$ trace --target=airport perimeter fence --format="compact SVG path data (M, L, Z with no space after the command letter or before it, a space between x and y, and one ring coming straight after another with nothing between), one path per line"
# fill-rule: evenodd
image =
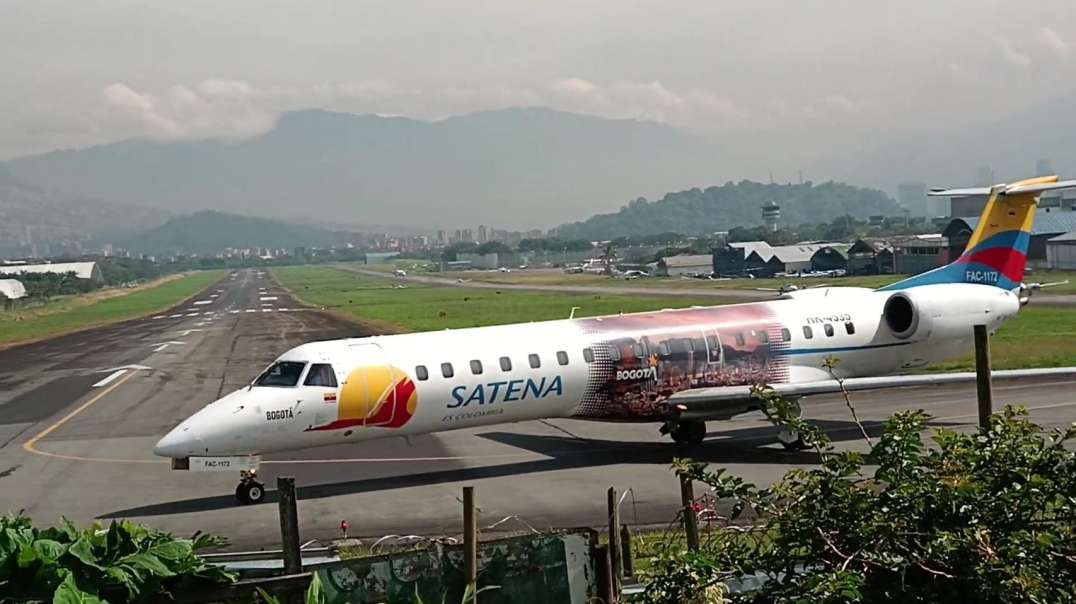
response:
M621 582L611 571L619 556L611 556L611 543L602 544L598 531L588 528L541 532L531 528L526 534L480 540L473 487L464 487L463 538L432 539L425 548L341 559L323 548L304 560L299 539L294 480L283 476L278 481L282 550L271 555L277 564L236 563L238 556L206 556L212 561L238 572L240 580L231 585L178 595L177 601L182 604L199 602L234 603L259 602L259 588L285 603L305 601L304 595L315 575L319 579L325 604L394 604L480 602L484 604L545 603L585 604L617 601ZM482 590L476 598L464 600L468 584ZM494 530L511 520L510 516L484 529ZM369 548L373 551L392 540L384 537Z

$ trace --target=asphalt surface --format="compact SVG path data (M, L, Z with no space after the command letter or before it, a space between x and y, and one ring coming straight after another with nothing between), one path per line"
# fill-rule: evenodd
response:
M267 276L251 270L221 282L192 303L161 315L0 352L0 511L22 509L44 524L64 515L82 524L93 519L129 518L186 536L199 529L228 537L236 549L277 546L279 529L273 486L277 475L295 476L299 487L302 539L335 538L341 519L349 521L352 536L459 533L461 485L475 485L483 528L514 516L496 528L508 530L605 524L605 488L629 491L621 510L625 522L653 525L671 523L679 505L679 486L668 468L677 451L651 424L608 424L567 420L536 421L449 432L406 440L400 438L266 457L261 476L271 490L265 504L240 507L232 496L238 477L228 473L171 472L168 463L151 455L152 444L171 427L219 395L244 384L287 348L311 340L363 335L362 328L297 304ZM720 464L758 484L774 481L790 468L816 463L813 452L788 453L775 444L774 431L757 413L710 425L710 439L693 453L696 458ZM937 416L936 424L970 429L977 419L974 386L894 390L853 397L867 429L877 434L881 420L897 408L920 407ZM996 385L995 401L1028 404L1039 422L1059 427L1076 419L1076 394L1070 382L1009 382ZM821 397L804 402L805 415L818 421L846 449L866 448L841 398ZM125 364L148 367L115 373Z

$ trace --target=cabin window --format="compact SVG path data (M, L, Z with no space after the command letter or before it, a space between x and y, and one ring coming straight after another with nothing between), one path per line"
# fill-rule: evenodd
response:
M787 342L791 341L791 331L787 328L781 328L781 336L783 342Z
M813 332L810 326L806 325L803 326L803 331L804 337L805 339L809 339L813 338Z
M483 368L482 364L480 360L475 359L470 361L470 368L473 375L479 375L483 373Z
M758 337L759 341L763 344L769 344L769 334L765 331L758 332Z
M745 337L743 333L738 332L735 336L735 341L737 346L743 347L745 344Z
M670 356L671 352L670 345L666 342L662 342L658 348L658 354L662 357L666 357Z
M641 358L645 356L644 346L640 343L634 343L632 346L632 352L636 358Z
M569 361L568 354L564 351L558 351L556 354L557 360L560 365L564 366L568 365Z
M709 350L714 351L719 350L719 344L716 336L712 335L708 335L705 339L707 346Z
M429 374L427 368L423 365L417 365L415 369L416 378L420 381L428 380Z
M610 360L614 362L620 361L622 358L620 348L615 345L610 348Z
M296 386L306 365L304 362L284 361L272 365L257 378L255 385L265 387L292 387Z
M538 354L530 354L528 357L530 367L534 369L540 368L541 364L540 359Z
M834 329L832 324L825 323L824 327L824 331L826 336L831 338L834 334Z
M499 362L501 370L507 372L512 370L512 363L509 357L503 356L505 357L500 357Z
M454 376L454 372L453 367L451 363L442 363L441 368L442 376L445 378L451 378Z
M706 353L706 346L704 338L696 338L691 341L692 343L693 350L698 353Z
M305 386L337 387L338 386L335 374L331 365L327 364L312 364L304 382Z
M851 335L855 334L855 328L854 323L849 321L845 323L845 327L847 334Z
M594 354L592 348L583 348L583 357L585 362L589 364L594 361Z

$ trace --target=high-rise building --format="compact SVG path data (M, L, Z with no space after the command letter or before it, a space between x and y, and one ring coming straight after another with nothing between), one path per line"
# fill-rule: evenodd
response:
M462 230L460 240L467 242L475 242L472 229L467 228Z
M486 243L488 240L488 233L486 225L479 225L477 230L478 234L478 243Z
M906 182L898 185L897 190L898 202L908 211L910 216L917 217L926 217L929 213L927 191L926 184L921 182Z

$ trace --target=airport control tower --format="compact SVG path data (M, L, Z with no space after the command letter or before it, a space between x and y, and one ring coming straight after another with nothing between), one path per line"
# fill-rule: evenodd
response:
M763 221L773 232L777 232L777 224L780 218L780 206L773 201L771 201L761 208Z

